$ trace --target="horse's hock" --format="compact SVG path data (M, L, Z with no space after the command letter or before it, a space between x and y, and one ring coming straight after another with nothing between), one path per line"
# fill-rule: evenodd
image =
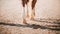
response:
M60 0L36 0L36 1L35 0L33 1L33 0L29 0L28 4L25 4L25 7L23 7L23 5L22 5L22 0L0 0L0 34L60 34ZM22 23L23 17L24 16L24 18L26 20L27 24ZM36 3L35 3L34 9L32 10L32 4L35 1ZM27 12L27 10L28 10L29 17L28 18L25 16ZM33 15L33 11L35 14ZM31 20L31 16L33 20ZM27 9L27 6L28 6L28 9ZM33 2L32 1L33 1ZM37 2L36 1L37 1ZM24 15L23 15L24 14ZM32 15L31 14L32 14ZM33 17L32 16L33 16ZM34 18L34 19L33 18Z

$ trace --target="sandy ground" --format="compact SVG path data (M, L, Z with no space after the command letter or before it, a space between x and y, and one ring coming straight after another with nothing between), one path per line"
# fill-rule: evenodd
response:
M60 31L53 30L45 29L39 29L41 28L35 29L27 27L20 27L14 26L4 25L0 25L0 34L60 34ZM39 24L35 22L37 21L30 21L32 20L29 21L27 18L28 22L30 22L29 24ZM40 23L41 26L43 23Z
M6 26L0 25L0 34L60 34L60 31L49 30L45 29L47 30L40 29L36 29L28 28L27 27L25 28L12 26Z
M23 8L22 7L21 0L0 0L0 22L11 23L19 24L23 24L22 21ZM60 0L45 0L47 1L43 0L38 0L37 4L36 5L36 10L35 8L36 12L36 16L34 17L41 18L51 18L56 19L54 18L60 19ZM0 25L0 34L60 34L60 31L51 30L45 29L38 29L40 28L36 29L35 29L27 27L22 27L10 26ZM27 18L26 21L27 19L27 23L32 24L46 25L46 23L42 23L34 21L31 20ZM28 9L29 7L29 13L30 15L32 10L31 9L30 3Z

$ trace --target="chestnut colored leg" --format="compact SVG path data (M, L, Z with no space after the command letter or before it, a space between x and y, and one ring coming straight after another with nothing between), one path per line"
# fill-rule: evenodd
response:
M33 0L32 2L32 6L31 4L32 8L31 19L34 20L35 14L35 5L37 1L38 0Z

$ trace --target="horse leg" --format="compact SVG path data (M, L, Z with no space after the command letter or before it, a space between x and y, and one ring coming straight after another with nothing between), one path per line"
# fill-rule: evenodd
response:
M35 14L35 5L37 1L38 0L33 0L32 2L32 6L31 4L32 8L31 19L32 20L34 20Z
M25 0L22 0L23 10L23 23L26 24L27 24L25 17Z
M27 3L27 12L26 17L29 17L28 5Z
M35 9L33 9L31 15L31 20L34 20L35 14Z
M29 0L26 0L27 12L26 17L29 17L28 6L28 4Z

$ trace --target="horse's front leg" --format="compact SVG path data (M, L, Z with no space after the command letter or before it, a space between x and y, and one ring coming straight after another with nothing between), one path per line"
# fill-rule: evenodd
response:
M28 6L29 0L26 0L26 4L27 8L26 17L30 17L29 16Z
M35 7L37 0L32 0L32 5L31 3L32 11L31 16L31 20L34 20L35 14Z
M23 23L26 24L27 24L26 18L25 15L25 5L26 1L24 0L22 0L23 10Z

